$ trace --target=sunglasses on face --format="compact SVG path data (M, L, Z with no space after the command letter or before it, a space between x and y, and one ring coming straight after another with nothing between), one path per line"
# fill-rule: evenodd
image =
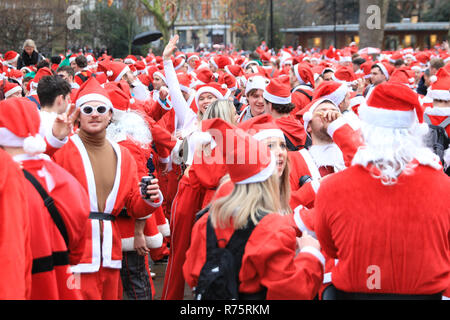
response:
M81 112L86 115L91 115L95 109L98 114L104 114L110 109L108 106L104 105L101 105L94 107L95 106L85 105L81 107Z

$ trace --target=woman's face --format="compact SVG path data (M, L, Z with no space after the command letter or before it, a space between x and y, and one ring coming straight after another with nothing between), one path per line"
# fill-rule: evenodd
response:
M34 50L34 47L28 46L24 48L24 51L30 56L31 56Z
M276 160L278 176L281 177L285 169L287 163L288 153L286 143L284 139L276 137L270 137L263 140L263 142L268 146L271 151L275 156Z
M217 99L213 94L206 92L205 92L201 94L198 99L198 107L201 112L202 113L204 114L208 106Z

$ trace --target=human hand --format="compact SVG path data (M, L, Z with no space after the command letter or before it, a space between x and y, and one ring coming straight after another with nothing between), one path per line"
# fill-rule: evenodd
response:
M320 245L319 241L308 234L307 231L303 231L301 237L297 237L297 244L300 250L301 250L305 247L306 247L310 246L315 248L318 250L320 250Z
M69 108L66 112L57 116L54 122L52 129L53 136L59 140L63 140L73 131L74 124L80 113L80 109L78 108L72 103Z
M143 256L148 255L150 251L148 247L147 246L145 236L143 233L140 233L136 234L135 232L134 237L134 250L136 250L138 254L138 255Z
M156 179L152 179L146 189L146 194L141 196L146 196L146 199L148 199L154 202L157 202L159 199L160 195L160 191L158 183L158 179L154 178ZM139 185L140 187L144 184L141 182L139 182Z
M165 101L169 93L168 90L168 88L164 86L162 86L159 91L159 97L161 101Z
M177 48L176 45L178 41L179 37L177 34L170 39L168 43L164 49L162 56L163 56L163 60L170 60L171 55L174 53Z

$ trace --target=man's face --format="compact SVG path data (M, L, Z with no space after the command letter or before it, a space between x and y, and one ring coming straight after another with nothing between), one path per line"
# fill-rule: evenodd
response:
M57 114L61 114L65 112L68 108L68 106L71 102L70 94L69 94L65 96L61 95L57 96L55 100L56 106L56 112Z
M336 107L332 104L328 102L325 102L321 104L314 110L312 118L308 125L307 130L309 134L310 132L311 137L316 138L322 141L331 143L332 139L327 132L327 127L321 115L323 112L331 110L332 111L336 111Z
M331 81L332 79L333 72L332 71L328 71L324 73L323 76L324 81Z
M130 70L126 72L122 78L122 80L123 80L127 81L130 86L136 79L136 77L131 70Z
M160 90L160 88L164 85L164 81L158 76L157 75L153 75L153 86L155 90Z
M200 58L194 57L190 59L188 63L191 68L194 69L196 68L196 61Z
M95 107L104 105L104 103L99 101L91 101L87 102L81 106L81 109L86 106L90 106L94 107L94 111L91 114L87 115L80 111L79 121L80 119L80 129L90 134L96 134L100 133L106 129L112 117L112 112L110 108L104 114L99 114L95 109Z
M377 85L382 83L386 81L386 78L382 72L378 67L374 67L376 68L371 69L371 82L373 85Z
M71 67L76 71L80 70L79 69L78 66L75 61L74 59L72 62L70 62Z
M247 96L247 100L251 111L252 116L257 116L263 114L265 111L265 101L263 97L263 90L259 89L256 89Z
M58 76L59 76L65 80L70 84L72 84L73 80L73 76L72 78L66 71L60 71L59 73L58 71Z
M291 88L294 88L296 85L298 81L298 80L293 70L292 69L291 67L289 70L289 76Z

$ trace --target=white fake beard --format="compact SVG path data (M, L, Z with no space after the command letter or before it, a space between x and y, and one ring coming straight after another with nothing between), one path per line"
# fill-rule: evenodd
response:
M325 166L330 166L335 167L336 171L344 170L345 166L342 152L336 144L332 143L333 144L319 145L313 145L308 149L315 163L318 167Z
M126 111L128 112L121 113L120 116L115 119L107 128L107 137L112 140L118 143L127 139L131 139L139 144L143 147L148 147L152 141L152 137L151 132L146 122L142 116L137 113L133 111Z

